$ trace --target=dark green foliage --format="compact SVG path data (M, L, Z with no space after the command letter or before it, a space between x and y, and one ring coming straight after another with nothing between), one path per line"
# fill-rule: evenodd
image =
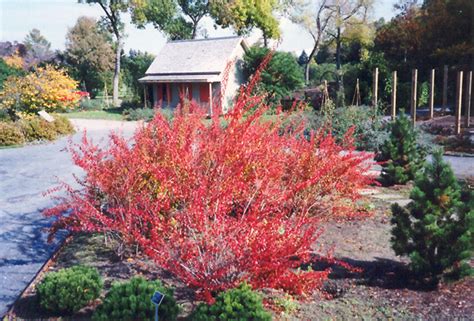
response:
M381 176L382 183L389 186L396 184L405 184L409 181L414 179L416 174L423 166L425 156L425 152L417 142L418 133L413 128L410 119L402 112L393 123L390 124L390 136L384 143L381 148L381 152L378 156L378 161L384 161Z
M296 58L290 53L276 51L266 68L262 72L260 82L256 88L257 92L267 95L269 102L278 103L283 97L288 96L295 90L304 86L304 75L302 67L298 63ZM244 64L243 68L246 79L249 79L255 72L263 60L269 53L269 49L256 46L250 48L244 57Z
M138 81L145 73L148 68L151 64L154 58L151 54L145 52L130 50L128 55L124 55L121 62L123 71L123 78L124 82L130 91L134 99L138 99L143 102L144 89L143 91L143 85L138 82Z
M461 190L449 165L443 161L441 151L434 153L432 163L427 165L417 178L410 196L412 201L405 209L396 204L392 206L393 217L391 222L394 226L392 230L392 247L397 255L407 255L410 259L410 267L419 280L435 286L442 275L457 278L470 274L472 270L466 261L470 259L472 254L474 238L474 192L466 190L461 196Z
M25 73L22 69L18 69L10 66L1 58L0 59L0 91L3 87L3 84L6 79L11 76L21 76Z
M300 66L304 66L309 62L309 58L304 49L298 59L298 63Z
M127 120L132 121L143 120L148 121L152 120L155 114L155 109L151 108L133 108L129 109L125 109L123 113L124 119Z
M74 266L74 267L63 269L56 272L48 273L37 287L37 291L40 304L43 308L54 313L75 313L85 306L93 300L99 297L103 284L102 280L96 269L83 266Z
M25 138L21 130L14 123L10 122L5 122L1 121L0 124L0 146L22 145L25 141Z
M193 321L220 321L235 320L264 321L271 320L272 318L271 314L264 309L261 296L252 290L250 286L242 283L239 287L220 293L217 298L215 303L211 305L204 304L200 304L190 318Z
M106 321L110 320L119 321L131 321L152 320L154 316L154 305L150 300L155 291L159 291L165 295L159 309L160 321L167 321L176 320L179 311L179 307L176 303L173 290L164 286L159 280L152 281L148 281L141 277L135 277L126 282L114 283L107 294L103 302L95 312L92 319L95 321Z

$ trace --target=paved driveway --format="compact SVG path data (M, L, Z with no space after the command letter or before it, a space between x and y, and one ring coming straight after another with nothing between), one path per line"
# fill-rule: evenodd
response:
M48 244L43 228L49 225L49 221L41 216L41 210L52 205L52 200L47 197L43 197L42 193L56 184L58 178L68 182L73 183L72 173L80 174L80 169L73 165L69 154L64 149L68 143L68 138L64 138L52 143L0 150L0 317L7 311L8 305L12 303L34 276L55 249L59 243ZM74 125L80 130L73 136L74 142L82 138L82 130L86 128L88 136L96 142L102 141L105 143L110 130L120 131L127 136L131 135L138 124L134 122L105 121L99 120L74 120Z

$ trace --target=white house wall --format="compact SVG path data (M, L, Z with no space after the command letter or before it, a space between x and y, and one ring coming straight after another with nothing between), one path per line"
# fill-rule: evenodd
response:
M237 49L234 51L232 59L235 59L235 62L230 69L223 101L223 108L222 112L225 113L233 106L233 101L236 96L239 92L240 87L244 82L243 67L242 69L243 61L243 57L245 53L244 49L241 45L235 48Z

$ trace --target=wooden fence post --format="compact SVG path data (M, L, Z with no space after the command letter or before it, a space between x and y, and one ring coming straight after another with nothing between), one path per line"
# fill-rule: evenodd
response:
M442 104L442 108L443 112L445 112L447 107L447 95L448 77L448 66L446 65L444 65L443 84L443 89Z
M413 68L412 73L412 82L411 101L411 111L412 123L414 127L416 123L417 98L417 82L418 70Z
M429 108L429 118L432 119L433 119L434 115L434 105L435 87L435 69L433 69L431 70L430 79L430 89Z
M357 78L356 83L355 89L352 101L352 105L359 106L361 102L360 95L360 83L359 78Z
M391 119L394 120L395 120L396 116L396 112L397 94L397 71L393 71L392 86L391 108Z
M147 108L147 86L145 83L143 87L144 89L144 107Z
M459 135L461 131L461 115L462 101L463 81L463 71L459 71L457 75L456 99L455 114L455 135Z
M465 127L468 128L470 127L471 105L472 101L472 79L473 73L474 72L470 71L466 74L465 101Z
M373 103L374 107L377 107L378 101L378 83L379 69L377 68L376 67L374 71L373 82L374 80L373 89Z

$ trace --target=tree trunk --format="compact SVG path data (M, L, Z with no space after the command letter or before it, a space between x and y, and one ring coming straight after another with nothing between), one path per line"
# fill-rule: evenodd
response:
M306 65L305 66L305 81L306 85L309 85L310 67L311 62L313 58L317 55L319 49L320 37L320 36L317 37L313 36L313 38L315 42L315 44L309 56L308 57L308 61Z
M268 45L268 39L266 34L264 32L263 35L264 47L266 47L267 49Z
M121 51L122 47L121 40L120 36L116 35L117 39L116 47L115 68L114 67L113 86L113 105L117 107L119 106L119 89L120 67Z
M345 97L343 80L343 76L341 70L341 41L342 43L341 34L341 28L339 27L337 28L336 43L336 63L337 83L337 87L338 93L337 98L337 103L340 107L341 106L345 104Z
M341 28L339 27L337 28L336 43L336 69L339 70L340 70L341 66Z
M305 66L305 81L306 85L309 85L310 78L309 80L310 72L310 65L313 58L316 54L318 49L317 46L315 46L308 57L308 61Z

